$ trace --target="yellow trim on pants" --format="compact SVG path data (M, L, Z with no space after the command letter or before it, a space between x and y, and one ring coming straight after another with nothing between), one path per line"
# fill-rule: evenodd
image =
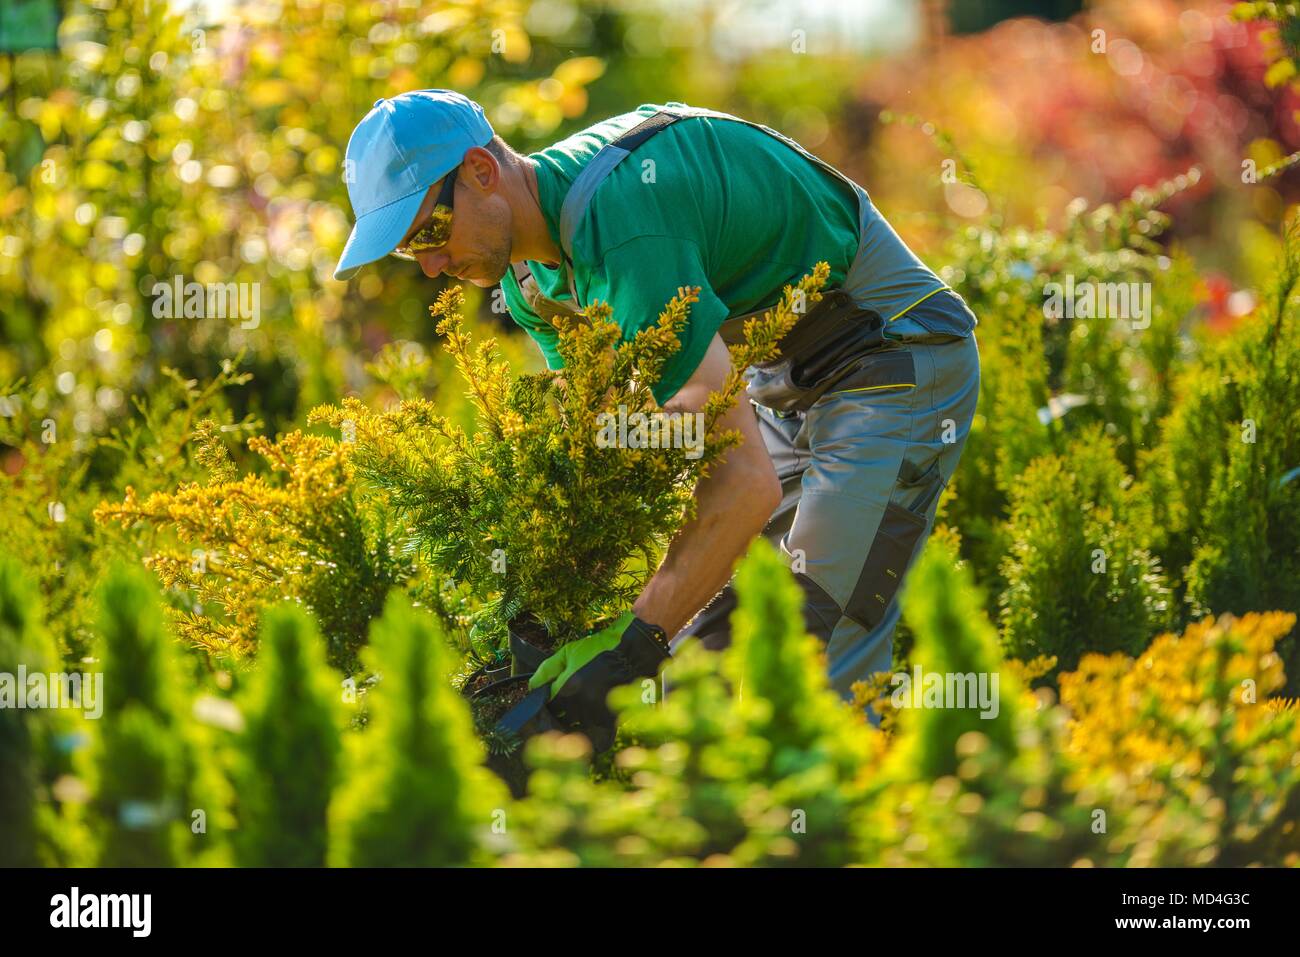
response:
M829 394L838 394L869 391L905 387L915 387L916 383L895 383L889 384L861 387L842 390Z
M889 318L886 322L892 322L904 315L913 308L932 296L936 294L950 289L950 287L943 286L927 294L905 308L894 316Z

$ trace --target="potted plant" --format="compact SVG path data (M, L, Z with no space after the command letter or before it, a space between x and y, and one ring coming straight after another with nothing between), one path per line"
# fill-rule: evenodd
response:
M463 680L460 684L462 694L471 699L474 694L500 679L511 676L511 664L509 659L500 659L494 658L477 664Z
M534 673L540 665L555 649L554 639L538 619L530 613L524 613L510 620L507 624L512 674Z
M549 685L530 690L528 686L531 673L505 676L482 687L469 696L476 730L487 746L487 765L505 781L517 799L524 794L528 771L522 761L522 745L530 736L562 727L549 710Z
M821 262L765 315L747 322L745 343L732 347L733 369L723 387L711 395L696 421L669 421L653 395L666 361L676 350L698 290L682 288L653 325L625 341L606 304L595 303L577 318L556 320L563 370L514 375L500 358L494 339L472 346L460 319L460 287L446 289L431 309L468 390L476 421L472 432L446 418L427 400L414 398L386 411L372 411L355 399L314 410L310 420L340 427L348 421L356 439L352 461L359 477L381 493L404 524L410 552L440 580L451 578L475 598L473 642L512 660L512 678L472 690L477 709L492 716L504 704L515 707L524 703L518 687L555 648L588 634L632 605L671 539L693 514L695 484L740 436L717 425L744 389L743 369L776 356L778 341L801 316L796 304L817 302L830 270ZM661 441L646 442L651 421ZM519 727L536 727L536 713Z

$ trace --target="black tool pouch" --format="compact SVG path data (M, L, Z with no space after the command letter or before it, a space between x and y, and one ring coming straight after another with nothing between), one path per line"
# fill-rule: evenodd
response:
M835 288L829 291L779 343L781 356L772 362L754 366L746 371L747 393L754 402L779 412L805 412L837 384L853 372L861 358L884 345L884 321L877 312L858 306L846 292Z

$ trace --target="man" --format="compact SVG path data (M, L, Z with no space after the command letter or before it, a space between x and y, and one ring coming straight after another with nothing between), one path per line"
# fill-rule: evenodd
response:
M819 261L829 262L831 296L807 313L782 344L783 364L748 371L748 397L721 423L745 438L696 489L697 515L677 537L632 609L607 629L563 647L534 674L533 687L550 682L553 709L605 747L614 734L605 696L615 685L655 674L671 650L692 637L715 649L726 645L733 598L728 582L735 563L757 533L778 544L804 590L806 626L825 643L831 685L846 699L854 682L890 668L899 582L930 531L940 492L955 468L974 415L979 377L973 313L901 241L860 187L780 133L738 118L674 103L647 106L603 121L529 157L516 154L493 132L479 105L452 91L424 90L380 100L358 125L346 149L350 196L357 218L335 278L391 253L415 261L430 278L445 273L486 288L500 284L512 317L534 338L551 368L561 367L551 318L603 299L628 338L651 323L680 285L701 287L679 351L665 369L655 395L667 411L694 412L722 384L730 366L727 348L744 316L768 308Z

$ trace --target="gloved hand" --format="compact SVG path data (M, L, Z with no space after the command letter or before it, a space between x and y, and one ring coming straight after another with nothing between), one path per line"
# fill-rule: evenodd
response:
M638 619L629 610L602 630L564 646L542 663L528 683L531 690L551 681L551 707L555 716L571 727L588 734L596 751L606 750L613 744L616 721L605 700L612 689L641 677L656 677L660 664L670 657L665 644L661 644L652 636L657 629Z

